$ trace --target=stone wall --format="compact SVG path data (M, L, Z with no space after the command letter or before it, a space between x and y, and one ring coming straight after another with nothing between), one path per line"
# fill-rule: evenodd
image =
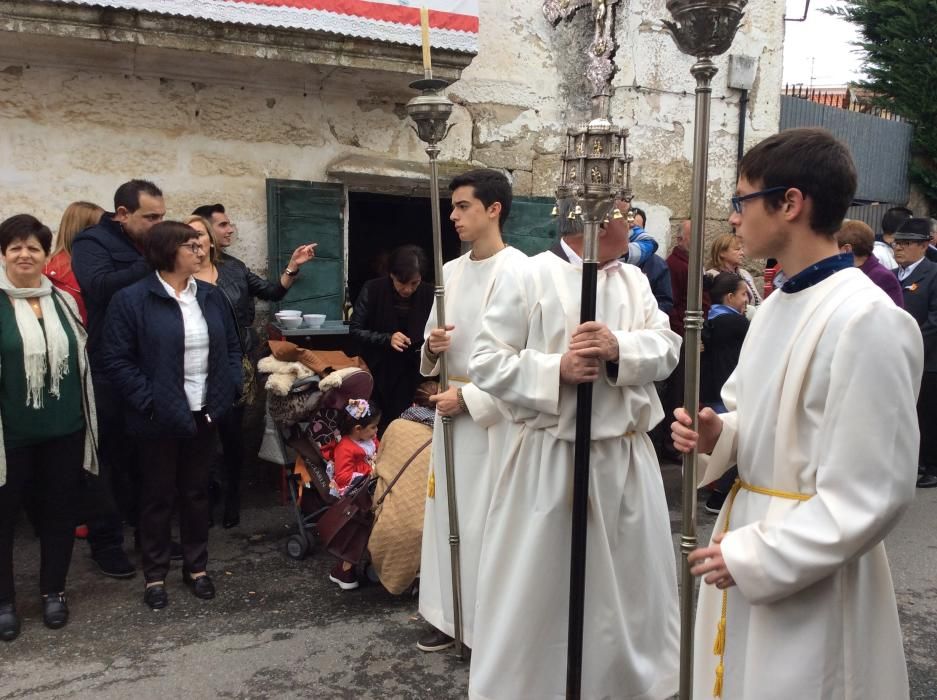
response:
M24 60L0 51L0 217L29 210L54 227L67 202L87 198L108 208L115 186L132 177L149 177L165 189L170 216L180 217L202 202L225 201L241 231L233 251L258 271L266 266L266 206L264 181L268 178L326 180L330 164L353 155L425 163L422 146L408 126L404 107L410 93L356 81L354 71L329 80L319 77L296 81L294 67L278 75L249 69L252 58L214 57L212 74L199 78L200 56L193 52L190 62L180 61L180 51L167 49L164 75L150 52L147 72L137 72L99 50L96 61L75 61L80 40L58 39L39 55ZM555 28L548 24L535 0L481 0L480 52L449 92L456 105L452 132L444 144L442 159L454 165L480 164L509 170L518 195L552 195L566 123L586 119L588 106L583 53L591 33L587 11ZM649 228L666 250L672 230L689 212L694 100L689 58L679 53L658 20L666 15L664 0L622 0L617 35L619 44L613 115L617 123L630 128L635 201L649 212ZM747 117L747 142L751 144L777 130L784 6L777 0L749 4L748 15L732 50L758 59L759 67ZM709 233L722 233L734 184L739 93L727 88L724 57L714 83L709 194Z

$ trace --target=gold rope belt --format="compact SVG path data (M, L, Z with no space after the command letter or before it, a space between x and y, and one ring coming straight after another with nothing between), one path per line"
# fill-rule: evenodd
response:
M799 501L807 501L812 498L814 494L806 494L777 490L756 486L738 479L734 483L727 499L726 514L723 530L723 535L730 530L730 520L735 498L740 489L766 496ZM721 614L713 649L713 653L719 657L719 663L716 669L716 677L712 696L721 699L724 675L728 589L724 589L722 595L722 603Z

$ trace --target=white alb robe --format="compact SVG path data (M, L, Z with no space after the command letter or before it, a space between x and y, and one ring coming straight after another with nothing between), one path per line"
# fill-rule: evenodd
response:
M908 698L909 690L893 584L882 541L914 496L918 447L916 399L923 367L923 344L917 324L858 269L850 267L795 295L777 291L764 302L748 333L737 369L721 392L729 413L722 415L724 429L710 459L701 458L707 469L700 483L711 482L737 461L741 480L760 488L814 495L804 502L740 490L731 511L731 528L722 543L722 554L737 586L728 589L723 700L876 700ZM712 653L722 606L722 591L702 583L695 631L694 698L712 698L718 657ZM713 532L724 531L725 505Z
M467 381L468 362L495 277L501 269L526 264L527 256L515 248L507 247L493 256L476 262L468 253L446 264L444 270L446 297L446 322L454 325L450 349L447 354L451 386L461 387L469 413L456 416L453 421L454 461L457 506L459 519L463 638L468 646L472 647L476 581L483 529L495 480L488 462L490 451L499 451L506 423L493 398ZM434 496L427 498L422 542L419 611L428 623L454 637L447 485L441 420L438 415L434 425L431 465ZM428 361L424 351L421 371L426 377L438 374L439 366ZM426 326L426 337L437 326L435 302Z
M511 417L486 528L480 564L469 696L475 700L557 700L565 696L571 533L571 510L577 387L560 383L560 363L580 318L581 270L549 251L532 258L526 267L499 274L469 368L469 375L479 387L502 400ZM668 511L658 462L646 433L664 417L653 382L667 378L677 363L680 340L669 328L667 316L659 311L646 278L636 266L616 265L598 272L597 317L614 331L621 348L616 376L608 363L594 386L589 501L582 697L589 700L649 700L670 697L677 688L679 632L675 566Z

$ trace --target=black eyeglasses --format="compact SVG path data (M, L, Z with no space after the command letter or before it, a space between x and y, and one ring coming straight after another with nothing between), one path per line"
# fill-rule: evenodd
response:
M748 200L760 197L778 192L785 191L790 188L786 186L779 186L777 187L773 187L741 196L738 195L731 198L732 205L735 212L741 214L742 212L742 203Z
M189 248L193 254L198 254L203 252L203 247L199 243L195 242L187 243L180 244L179 248Z

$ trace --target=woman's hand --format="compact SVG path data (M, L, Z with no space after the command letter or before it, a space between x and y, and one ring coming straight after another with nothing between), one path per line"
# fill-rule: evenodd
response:
M392 348L398 352L404 352L411 344L410 338L401 332L396 332L391 336L390 343Z
M699 432L695 432L691 429L692 421L688 412L683 408L678 408L674 411L675 421L671 424L674 447L680 452L689 454L695 447L702 453L708 454L712 452L721 434L723 425L720 417L711 408L705 407L699 413Z

